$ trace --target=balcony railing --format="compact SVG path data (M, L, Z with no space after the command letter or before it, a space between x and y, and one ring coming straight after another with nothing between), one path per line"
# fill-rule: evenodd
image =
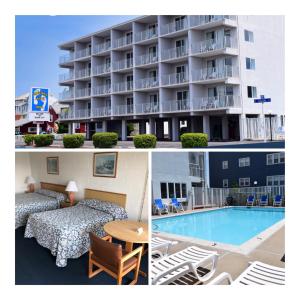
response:
M195 98L193 101L193 110L204 110L217 109L224 108L237 107L237 108L241 107L240 97L239 96L229 95L221 95L213 97Z
M144 65L158 62L158 55L148 54L143 54L145 55L137 56L136 59L136 64L137 66L142 65Z
M74 119L75 115L73 111L71 110L67 110L69 111L62 111L60 114L60 119L64 120L73 119Z
M91 113L90 109L81 109L77 110L74 111L72 110L65 111L60 113L60 119L64 120L77 119L85 119L90 118L90 113Z
M230 15L193 15L191 16L190 17L190 26L192 27L196 26L203 25L220 21L227 20L236 20L236 16Z
M93 75L99 75L103 74L108 73L111 71L111 66L109 65L103 64L105 65L99 65L94 67L93 70Z
M65 90L59 94L59 100L63 101L64 100L70 100L74 99L74 90L72 89L70 90Z
M113 92L121 92L132 91L133 89L133 81L125 81L127 82L123 82L115 83L113 85Z
M59 81L62 82L70 80L74 80L74 72L72 71L73 72L69 72L62 74L59 75Z
M186 100L175 100L167 101L163 103L163 112L183 111L191 110L190 109L190 100L188 99L184 99Z
M59 61L60 64L62 64L70 62L74 60L74 53L69 53L71 54L68 54L60 56Z
M233 66L225 66L222 68L206 68L192 71L192 82L220 79L224 79L237 76L237 69L232 67Z
M87 69L76 70L75 75L75 77L76 79L90 77L91 75L91 69L89 68L85 68Z
M133 105L117 105L114 109L114 115L124 115L133 114L134 112L134 110Z
M28 112L28 104L27 103L20 106L15 106L15 114L23 114Z
M181 46L183 47L178 47L172 48L165 50L162 51L162 54L161 59L164 60L168 60L183 57L188 55L188 47L186 46Z
M218 50L226 48L236 48L236 46L231 37L224 37L224 39L217 41L214 39L205 40L194 44L192 44L192 53L194 54L199 53L203 53Z
M133 42L132 36L126 36L119 38L115 40L114 39L113 46L114 48L118 48L123 47L127 45L131 45Z
M146 78L140 79L136 81L136 89L140 89L151 88L157 87L159 84L158 80L157 78L150 77Z
M93 50L93 54L97 54L107 51L111 49L111 42L103 42L105 43L101 43L94 45Z
M111 107L108 106L108 107L93 108L93 109L92 113L93 117L100 117L111 116Z
M93 88L93 95L95 96L99 95L103 95L111 93L111 86L109 85L99 85L101 86L97 86Z
M151 29L147 29L143 31L136 33L135 38L136 42L137 42L150 39L154 38L158 36L157 31L157 26L155 30Z
M136 104L135 106L136 112L134 113L139 114L158 113L159 113L159 104L147 103L142 103L140 104Z
M76 98L89 97L91 96L91 88L84 88L82 89L77 89L75 93Z
M166 24L162 26L161 30L161 34L163 35L168 34L188 28L188 23L187 18L186 18Z
M125 60L120 60L113 63L113 70L116 71L122 70L125 69L132 68L133 66L133 59L123 59Z
M77 59L90 56L91 54L91 49L89 46L88 48L80 49L82 50L77 50L75 53L75 58Z
M189 79L188 77L188 73L186 72L179 72L181 73L177 73L162 75L162 85L173 85L187 83Z
M201 169L199 164L197 164L189 163L189 176L198 177L203 177L203 169Z

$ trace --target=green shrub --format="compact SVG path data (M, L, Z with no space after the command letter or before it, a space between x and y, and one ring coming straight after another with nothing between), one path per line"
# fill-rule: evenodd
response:
M135 135L133 138L133 140L135 148L154 148L156 147L156 143L157 139L155 135L151 134L141 134L139 135Z
M49 146L53 143L54 137L54 135L50 134L41 134L39 135L35 135L34 138L34 142L36 146L36 147L40 147Z
M102 133L97 133L93 134L92 138L94 147L97 148L112 148L112 147L117 145L118 138L118 134L114 132L100 132Z
M34 135L32 134L27 134L23 136L23 139L26 145L32 145L34 140Z
M194 148L207 147L208 143L208 138L207 134L201 133L185 133L180 136L180 139L182 144L182 148Z
M63 140L63 144L65 148L77 148L81 147L84 143L84 136L81 134L66 134L68 135L64 135Z

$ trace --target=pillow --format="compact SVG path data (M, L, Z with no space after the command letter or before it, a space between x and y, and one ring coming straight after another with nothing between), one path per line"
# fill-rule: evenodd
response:
M116 204L109 202L96 199L84 199L86 200L81 200L80 203L87 206L101 211L110 214L113 218L115 220L119 219L119 220L128 218L128 216L126 210L122 207Z
M50 190L44 189L38 189L36 192L36 193L50 197L57 199L60 202L64 201L68 198L67 197L65 194L58 192Z

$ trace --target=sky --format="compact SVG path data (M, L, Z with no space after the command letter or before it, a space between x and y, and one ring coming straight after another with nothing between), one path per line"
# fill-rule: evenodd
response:
M117 24L131 19L137 16L123 16L119 15L111 16L104 16L15 16L16 31L15 35L16 59L16 79L15 95L18 96L23 94L29 92L31 87L48 87L53 95L57 97L62 88L58 84L58 80L59 74L64 73L64 70L59 68L58 63L60 55L65 54L56 47L62 43L79 37Z

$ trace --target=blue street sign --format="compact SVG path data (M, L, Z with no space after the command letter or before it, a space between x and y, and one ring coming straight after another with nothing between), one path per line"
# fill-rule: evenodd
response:
M264 95L261 95L259 99L254 99L254 103L260 103L271 102L271 98L265 98Z

